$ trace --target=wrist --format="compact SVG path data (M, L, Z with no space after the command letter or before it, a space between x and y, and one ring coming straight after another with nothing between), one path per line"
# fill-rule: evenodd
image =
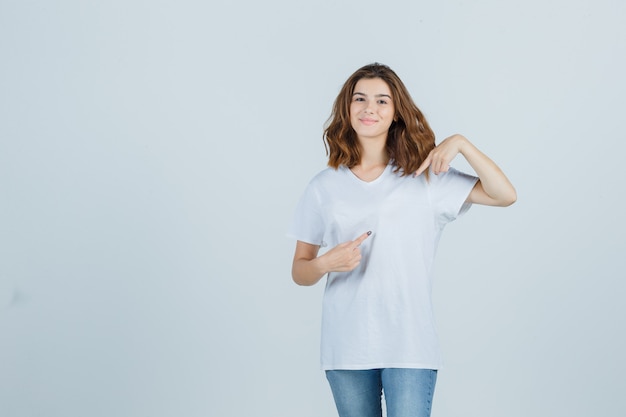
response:
M462 135L458 134L455 135L455 141L456 139L459 152L463 155L465 155L465 153L472 145L466 137Z
M318 275L322 276L329 272L327 262L326 263L327 258L326 254L324 254L312 260L313 265L316 272Z

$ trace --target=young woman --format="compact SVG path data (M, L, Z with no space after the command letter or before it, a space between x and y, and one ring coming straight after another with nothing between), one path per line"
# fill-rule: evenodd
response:
M335 102L324 136L330 167L313 177L297 207L289 235L297 239L292 271L294 281L300 285L312 285L328 274L323 302L321 364L326 373L340 417L380 417L382 413L381 395L384 391L388 417L429 417L437 372L441 362L431 306L432 267L437 245L444 226L467 210L472 203L495 206L507 206L516 201L516 191L498 166L461 135L450 136L436 147L434 134L402 82L388 66L373 64L359 69L346 81ZM450 169L449 163L460 153L477 173L478 178ZM320 255L320 247L331 248Z

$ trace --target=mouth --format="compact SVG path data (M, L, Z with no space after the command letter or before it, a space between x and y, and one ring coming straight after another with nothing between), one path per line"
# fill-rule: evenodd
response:
M369 126L374 125L377 121L373 119L365 118L361 119L359 119L361 123L367 126Z

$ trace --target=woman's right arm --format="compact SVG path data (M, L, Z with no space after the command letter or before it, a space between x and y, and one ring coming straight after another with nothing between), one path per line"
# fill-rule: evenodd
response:
M372 232L366 232L353 241L346 242L338 245L321 256L318 256L320 246L307 243L301 241L297 241L292 267L292 276L295 283L305 286L310 286L316 284L327 272L344 272L353 270L359 265L361 258L359 246Z
M320 246L307 243L301 241L297 241L292 267L292 275L294 282L300 285L308 286L313 285L319 281L326 272L320 264L320 257L317 257Z

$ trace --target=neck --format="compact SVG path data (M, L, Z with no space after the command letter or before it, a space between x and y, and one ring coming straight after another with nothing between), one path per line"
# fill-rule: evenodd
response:
M361 150L361 159L359 165L364 168L370 168L383 165L384 166L388 165L389 157L385 148L385 142L377 141L368 141L360 140Z

